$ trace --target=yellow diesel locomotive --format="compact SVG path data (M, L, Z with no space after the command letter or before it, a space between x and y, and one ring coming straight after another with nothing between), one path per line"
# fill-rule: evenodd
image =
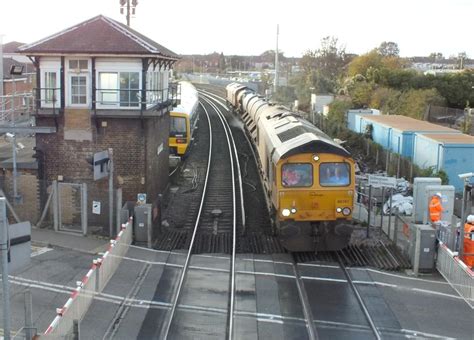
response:
M283 246L290 251L316 251L341 249L349 243L353 228L350 222L352 217L355 182L355 162L347 151L319 129L295 113L282 106L273 105L247 87L233 82L226 87L226 102L240 116L253 143L257 154L262 180L267 196L267 201L274 220L276 232Z
M180 102L170 113L170 131L169 142L170 154L181 157L184 156L191 142L193 130L197 120L198 94L196 88L191 83L184 81L180 81L180 94L178 98Z

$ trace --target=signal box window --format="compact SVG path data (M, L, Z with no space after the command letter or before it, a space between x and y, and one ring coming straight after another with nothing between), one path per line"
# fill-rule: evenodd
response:
M181 117L171 117L170 122L170 136L175 137L177 136L182 137L186 135L186 122L185 118Z
M319 174L320 180L320 186L346 186L350 184L350 169L349 164L345 163L322 163L320 166L320 170Z
M282 185L285 187L308 187L312 186L313 182L313 169L311 164L307 163L288 163L282 165Z

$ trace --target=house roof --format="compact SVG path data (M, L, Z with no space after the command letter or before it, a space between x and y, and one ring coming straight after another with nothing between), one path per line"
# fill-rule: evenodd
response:
M438 132L455 133L459 133L459 131L450 128L424 121L401 115L364 115L364 119L386 125L395 129L402 131L412 132L415 131Z
M18 52L28 55L56 55L79 54L108 55L146 55L175 60L179 59L177 54L127 26L106 16L100 15L59 32L36 42L19 47Z
M28 73L28 68L27 64L19 62L11 58L3 58L3 75L4 79L11 79L10 70L12 65L21 66L25 66L23 73ZM30 68L31 70L32 66L30 63ZM17 76L16 78L22 78L18 76Z
M25 44L20 42L14 41L7 43L2 46L4 55L5 54L9 54L16 53L16 52L20 46L24 45Z
M473 145L474 147L474 136L472 136L464 134L443 134L439 133L441 134L433 134L423 135L423 137L431 139L444 144L462 144Z

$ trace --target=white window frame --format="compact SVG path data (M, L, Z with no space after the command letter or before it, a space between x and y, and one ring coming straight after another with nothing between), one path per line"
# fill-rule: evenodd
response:
M120 76L120 72L118 71L104 71L100 70L102 71L97 72L96 82L98 83L97 88L96 108L120 108L120 91L119 86ZM117 77L116 90L115 88L117 98L116 103L104 104L102 102L102 93L101 74L113 74L117 75Z
M120 73L138 73L139 77L139 87L137 90L141 95L142 87L142 75L141 71L134 68L130 68L116 69L112 70L103 68L103 69L96 70L96 86L97 90L96 107L98 109L109 109L132 110L140 110L141 108L140 102L137 106L120 106ZM100 73L114 73L118 75L117 88L118 103L116 105L108 104L101 104L100 99L100 91L101 87L100 80Z
M90 103L90 89L89 78L88 74L82 73L74 74L70 73L68 76L68 102L70 107L89 107ZM86 103L73 103L72 100L72 78L75 77L84 77L86 80L86 86L85 84L86 90L86 95L85 93L86 99Z
M61 101L60 103L61 98L60 83L60 71L61 70L57 69L43 68L45 69L41 69L41 85L40 94L41 100L40 107L45 108L51 108L56 107L56 108L60 107ZM46 102L46 74L49 73L55 73L56 75L56 84L53 86L58 89L55 94L56 94L55 102L51 101L52 102Z
M86 57L81 57L73 57L65 59L66 79L67 81L65 94L66 98L67 106L75 108L91 108L91 78L90 74L91 60ZM86 103L82 104L72 103L72 77L86 77ZM70 62L73 60L87 60L87 69L73 69L69 68Z

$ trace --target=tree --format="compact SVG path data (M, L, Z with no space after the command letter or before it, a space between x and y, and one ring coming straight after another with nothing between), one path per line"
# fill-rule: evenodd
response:
M343 73L348 59L346 55L344 46L338 46L338 39L334 37L324 37L321 42L321 46L319 49L306 51L299 63L302 72L294 77L291 82L295 87L297 96L301 106L309 105L310 97L310 93L332 93L336 92L337 87Z
M337 81L339 76L343 73L343 68L347 62L346 54L344 46L338 46L338 39L335 37L328 37L323 38L321 42L321 48L313 52L315 59L315 67L319 70L321 75L328 78L332 81Z
M400 104L398 111L393 113L399 114L411 117L418 119L422 119L425 111L428 105L445 106L445 99L440 95L436 89L411 89L413 90L403 91L399 98Z
M218 67L219 73L221 73L225 72L226 68L226 62L224 54L221 52L219 56Z
M329 105L329 109L328 118L341 124L345 124L345 115L347 111L353 107L353 105L351 101L347 99L336 99Z
M370 69L381 69L383 65L382 61L382 57L375 48L374 50L353 59L349 65L348 69L348 73L349 77L353 77L359 74L365 77L367 76L367 71Z
M399 49L398 45L394 42L388 41L389 42L385 41L380 44L380 45L378 49L377 49L380 54L385 57L398 57L399 55Z
M444 58L443 54L439 52L432 52L431 54L430 52L429 58L434 62L436 62L440 60L443 60Z

